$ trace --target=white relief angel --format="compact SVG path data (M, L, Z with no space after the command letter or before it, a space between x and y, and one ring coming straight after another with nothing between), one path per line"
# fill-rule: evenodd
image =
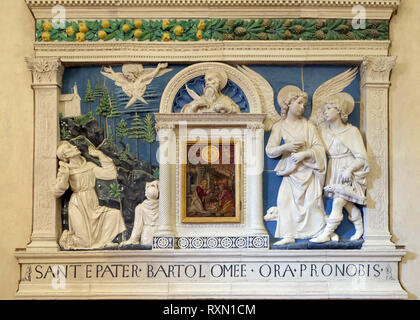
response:
M322 191L326 170L326 159L324 147L314 124L307 119L303 115L308 98L307 94L295 86L287 86L281 89L278 95L278 102L281 108L281 116L276 112L274 105L274 95L273 90L266 80L257 73L246 67L238 68L251 79L258 89L262 99L263 112L267 113L268 119L265 123L266 130L272 130L266 148L266 155L271 158L280 158L278 163L274 170L276 174L283 177L277 196L277 209L270 208L265 220L277 220L275 238L283 238L273 245L283 245L295 242L295 239L305 239L310 238L321 233L325 225L325 213L322 198Z
M312 238L319 236L324 230L326 217L322 200L323 189L327 167L324 144L315 125L319 123L322 114L319 108L313 108L310 122L302 116L308 98L306 93L294 86L287 86L280 90L278 97L278 102L281 108L281 116L277 112L274 105L274 95L273 90L269 83L260 75L246 66L237 67L242 72L253 82L256 87L262 103L263 112L267 114L265 125L265 130L272 130L266 149L267 155L271 158L281 157L275 169L277 175L284 176L278 192L277 207L273 207L268 210L265 220L270 221L277 220L277 225L275 237L284 238L274 244L281 245L293 242L297 239ZM340 92L353 81L357 73L357 68L345 72L327 81L317 89L313 96L312 105L318 107L326 96ZM338 236L332 232L328 239L338 240Z
M151 83L154 78L161 76L168 72L172 71L172 69L166 69L168 65L167 63L159 63L156 68L143 68L142 64L124 64L122 67L122 72L116 72L110 67L104 67L104 71L101 71L101 74L114 81L115 85L120 86L126 95L131 98L125 107L128 108L138 100L139 100L145 104L149 103L142 97L147 89L147 85Z
M343 92L336 92L340 89L335 81L323 85L324 87L318 93L316 102L313 106L314 121L318 124L329 159L326 188L324 188L325 196L333 199L332 211L328 218L326 227L320 235L312 239L311 242L321 243L329 241L343 219L343 207L348 213L349 220L355 225L355 233L350 240L358 240L363 234L363 223L361 211L355 204L366 205L366 180L369 170L366 151L361 134L357 128L347 123L348 117L353 111L355 102L351 95ZM353 69L350 74L356 75L357 69Z

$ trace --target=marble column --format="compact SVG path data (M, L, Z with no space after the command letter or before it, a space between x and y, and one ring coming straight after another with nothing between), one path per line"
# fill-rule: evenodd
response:
M367 194L367 205L364 211L364 241L363 249L381 250L386 249L395 249L395 245L391 241L391 235L389 229L389 171L388 164L389 160L388 149L388 93L390 84L389 79L391 70L395 65L396 57L366 57L363 62L361 68L361 105L362 113L361 129L365 135L367 143L367 149L370 172L368 177Z
M33 203L33 224L32 228L31 241L27 248L28 251L47 252L55 252L60 250L57 239L61 231L61 209L60 200L55 198L51 190L56 178L57 166L56 149L60 138L58 112L58 108L64 67L58 58L27 58L26 62L33 75L34 105L35 128L34 137L34 170Z
M245 131L245 163L246 185L246 194L247 202L246 215L249 235L268 235L267 231L264 225L263 214L263 192L262 177L264 166L264 128L262 124L258 124L256 125L250 124Z
M175 187L176 182L174 177L176 162L176 138L173 125L164 124L164 125L158 123L156 126L158 134L159 146L159 212L158 229L154 237L153 249L174 249L174 234L173 227L175 216L174 199L176 190Z

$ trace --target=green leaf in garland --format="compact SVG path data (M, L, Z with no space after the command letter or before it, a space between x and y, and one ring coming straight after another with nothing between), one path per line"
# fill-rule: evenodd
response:
M92 40L94 36L94 34L91 30L87 32L85 36L85 39L88 40Z
M140 37L139 36L138 41L142 41L149 40L150 38L150 33L148 31L144 31Z
M327 34L326 35L326 40L340 40L340 34L337 32L333 30L329 30Z
M111 33L107 35L104 39L104 41L108 41L114 38L115 38L116 34L115 30L114 32Z
M134 35L134 31L133 30L129 31L126 35L125 33L124 40L127 40L125 41L132 39Z
M43 25L42 21L38 21L36 24L36 31L41 32L43 31Z

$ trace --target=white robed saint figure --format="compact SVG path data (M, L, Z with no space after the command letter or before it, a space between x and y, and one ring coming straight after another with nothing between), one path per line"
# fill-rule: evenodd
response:
M95 189L95 184L96 178L104 180L112 180L117 178L117 172L112 159L93 147L89 145L89 153L91 156L98 157L101 164L101 167L92 162L88 162L81 154L77 147L71 144L67 141L62 141L57 148L57 156L60 160L56 183L53 188L54 195L58 198L70 187L73 192L70 199L68 207L68 216L69 230L64 230L59 241L61 247L65 249L87 249L102 248L110 246L118 246L112 242L117 235L125 231L126 227L120 210L99 205L99 201Z

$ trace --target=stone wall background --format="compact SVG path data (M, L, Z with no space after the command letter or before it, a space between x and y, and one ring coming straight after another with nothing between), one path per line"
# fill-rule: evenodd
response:
M23 0L1 0L0 9L3 24L0 33L2 48L0 52L0 168L1 175L0 194L0 254L1 258L0 277L0 299L14 299L18 284L19 272L17 261L14 256L14 248L24 248L29 241L31 232L33 168L33 148L34 132L33 93L31 87L31 75L26 66L24 58L33 55L32 42L35 36L35 29L33 17ZM398 12L393 18L391 25L392 47L389 54L398 56L397 65L392 73L390 95L390 210L391 214L390 227L393 237L393 241L400 245L405 245L408 252L401 265L401 281L404 288L408 291L410 299L420 299L420 236L420 209L417 203L420 186L420 145L418 141L420 122L420 94L419 85L420 65L417 61L420 50L420 41L418 37L420 30L418 19L420 15L420 2L416 0L403 0Z

